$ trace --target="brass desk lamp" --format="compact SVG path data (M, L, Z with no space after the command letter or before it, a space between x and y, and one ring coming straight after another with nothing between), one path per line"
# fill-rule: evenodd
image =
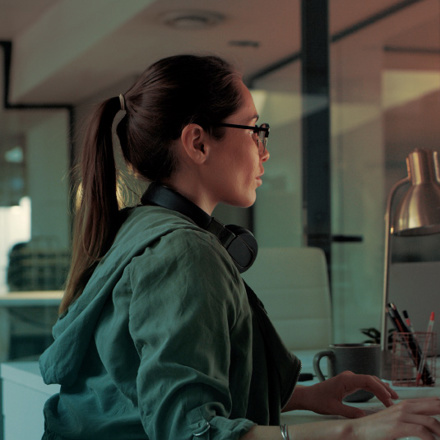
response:
M404 236L419 236L440 233L440 171L438 155L437 151L422 149L416 149L406 158L408 176L395 184L388 195L385 218L386 227L385 234L385 254L383 300L381 335L382 357L382 378L390 378L390 358L388 348L386 307L388 302L389 282L389 272L391 261L391 235ZM397 190L407 183L411 184L392 216L392 206Z

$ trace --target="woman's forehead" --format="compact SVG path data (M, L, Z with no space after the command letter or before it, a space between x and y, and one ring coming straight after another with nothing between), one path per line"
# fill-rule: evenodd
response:
M240 115L238 116L245 118L249 121L254 120L258 120L259 116L252 96L249 90L241 80L239 85L240 89L241 97L241 104L235 115Z

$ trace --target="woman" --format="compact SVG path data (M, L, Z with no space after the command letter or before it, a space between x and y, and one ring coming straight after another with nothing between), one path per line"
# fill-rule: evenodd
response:
M84 140L80 202L76 217L72 265L58 323L54 328L55 343L42 355L40 365L46 383L61 383L61 393L52 397L45 406L46 439L174 439L349 439L391 439L416 433L427 440L440 433L439 423L428 415L440 413L439 399L391 405L397 395L377 378L346 373L312 387L295 387L300 367L299 361L284 349L252 291L243 284L239 272L251 263L256 253L248 233L237 228L227 229L209 217L218 202L249 208L254 202L269 153L265 147L270 127L256 124L258 117L251 95L233 67L217 57L175 56L154 63L125 94L105 101L94 113ZM153 183L142 198L142 205L127 209L118 206L111 126L119 109L127 112L116 128L124 159L138 177ZM280 411L300 408L341 415L356 419L295 426L279 426ZM360 387L372 391L389 408L380 414L361 418L363 411L342 405L342 398Z

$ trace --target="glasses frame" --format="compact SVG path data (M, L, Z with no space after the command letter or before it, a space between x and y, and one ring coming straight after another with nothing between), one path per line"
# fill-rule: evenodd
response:
M224 127L237 128L241 129L252 130L258 137L258 141L262 146L263 148L260 154L264 154L266 150L267 142L268 136L269 138L270 127L268 123L263 123L259 125L251 126L235 124L227 123L220 123L216 126ZM258 143L256 147L259 147Z

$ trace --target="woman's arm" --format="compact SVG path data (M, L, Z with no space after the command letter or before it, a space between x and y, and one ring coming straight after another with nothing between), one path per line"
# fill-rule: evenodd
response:
M314 439L327 440L349 440L353 438L350 433L351 429L347 422L343 420L341 421L326 421L314 423L309 423L297 425L292 425L288 427L291 440L316 440ZM280 428L276 426L255 426L244 436L239 440L281 440L283 439Z
M232 262L215 237L203 231L179 229L161 237L160 241L140 255L131 264L130 280L133 293L130 303L130 334L141 358L136 380L138 404L142 422L149 439L209 438L213 440L237 440L256 423L246 419L246 411L237 409L246 405L251 370L248 353L251 348L251 327L249 306L238 272L231 273Z
M416 437L422 440L435 440L434 435L440 436L440 422L431 416L440 414L440 398L427 398L423 399L416 399L403 401L375 414L357 419L327 421L294 425L289 425L290 440L390 440L407 437ZM255 426L240 440L282 440L280 428L272 426L271 427Z

